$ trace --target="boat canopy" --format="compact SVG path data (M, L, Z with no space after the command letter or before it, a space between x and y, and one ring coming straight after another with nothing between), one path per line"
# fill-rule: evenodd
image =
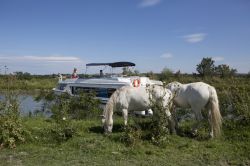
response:
M87 68L89 66L103 66L118 67L122 67L135 66L135 64L131 62L114 62L112 63L90 63L86 64Z

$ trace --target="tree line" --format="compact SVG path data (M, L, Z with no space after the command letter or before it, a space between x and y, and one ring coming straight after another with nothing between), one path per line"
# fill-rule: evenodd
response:
M237 69L231 68L229 65L225 64L221 64L217 66L214 63L216 62L210 57L206 57L208 58L203 58L200 64L197 64L197 65L196 69L200 76L204 77L207 76L212 76L216 75L224 78L233 76L237 73Z

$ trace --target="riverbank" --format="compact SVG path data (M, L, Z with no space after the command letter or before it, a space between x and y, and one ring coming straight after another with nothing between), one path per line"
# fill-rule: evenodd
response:
M50 90L55 87L58 81L58 78L48 77L49 78L43 77L37 77L39 78L34 77L29 79L19 79L14 76L8 76L4 77L1 77L0 80L0 90L23 90L27 91L42 90Z
M127 146L122 139L124 132L122 128L122 121L120 117L116 117L115 122L114 131L111 135L105 136L102 132L101 123L100 119L95 119L72 121L76 134L66 142L57 143L49 138L45 131L54 124L48 119L37 117L23 119L24 124L32 133L32 138L27 143L18 145L15 149L9 149L5 148L0 150L0 165L86 165L125 165L185 165L250 165L250 141L250 126L239 126L236 124L232 126L223 125L224 134L220 139L212 140L199 139L186 136L182 136L170 135L166 137L164 146L159 146L152 144L148 139L141 139L133 146Z

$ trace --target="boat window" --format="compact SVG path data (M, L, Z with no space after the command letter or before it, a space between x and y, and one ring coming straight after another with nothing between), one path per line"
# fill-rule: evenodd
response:
M88 93L95 92L95 88L83 87L71 87L72 93L73 94L79 94L83 92L84 93Z
M116 89L114 88L98 88L82 87L71 87L72 93L72 94L76 95L82 93L80 92L89 93L94 92L96 95L96 97L108 98L114 93Z
M58 88L56 89L63 90L64 90L67 85L68 84L58 84Z
M110 98L112 94L117 90L113 88L109 88L107 89L108 97L109 98Z
M105 88L96 88L96 97L100 97L107 98L108 96L107 89Z

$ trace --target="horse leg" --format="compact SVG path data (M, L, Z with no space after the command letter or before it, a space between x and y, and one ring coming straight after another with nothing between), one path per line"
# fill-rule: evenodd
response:
M123 116L124 120L124 125L127 126L128 116L128 109L122 109Z
M171 135L172 134L176 134L175 122L173 117L171 116L169 117L168 118L168 122Z
M178 121L176 113L177 109L176 106L173 106L172 112L172 116L173 118L172 119L174 120L173 124L174 122L175 130L179 131L178 130L179 126L178 125Z
M198 129L200 128L201 122L203 119L203 117L201 113L201 109L196 108L192 108L193 112L194 111L197 122L193 125L192 132L193 135L197 135Z
M166 114L168 118L168 122L169 128L171 134L176 134L175 126L175 122L174 119L169 110L168 111L167 109Z

